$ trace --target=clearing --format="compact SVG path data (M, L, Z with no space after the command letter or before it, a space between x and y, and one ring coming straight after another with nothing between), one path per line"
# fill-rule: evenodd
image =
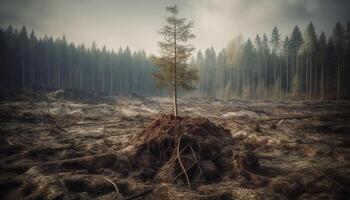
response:
M135 95L128 97L112 97L72 90L44 92L28 90L2 91L0 106L0 199L183 199L346 199L350 194L350 101L246 101L235 99L228 99L189 97L179 99L180 119L163 113L172 110L172 100L165 98L147 98Z

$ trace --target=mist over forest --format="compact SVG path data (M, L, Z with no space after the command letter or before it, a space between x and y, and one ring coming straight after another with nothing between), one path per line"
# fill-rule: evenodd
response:
M350 21L345 24L339 22L335 24L332 34L327 37L324 32L317 34L313 23L309 24L305 30L300 30L298 25L287 35L280 34L277 26L268 34L257 34L255 38L249 38L245 40L243 36L237 36L227 43L227 47L216 53L213 47L198 51L188 62L190 68L197 70L199 74L199 80L196 91L191 91L189 95L200 95L222 97L227 98L234 97L246 99L281 99L285 98L304 99L348 99L350 95L350 83L346 79L350 74L349 60L350 56ZM132 93L149 96L166 95L165 91L156 86L151 74L157 70L151 60L151 55L143 50L134 51L127 47L116 51L110 50L105 46L98 48L95 42L91 46L71 43L65 37L55 38L51 36L37 37L34 30L29 31L24 27L18 30L10 26L0 30L1 52L1 83L4 87L17 88L33 88L80 89L111 94L119 94L126 95Z

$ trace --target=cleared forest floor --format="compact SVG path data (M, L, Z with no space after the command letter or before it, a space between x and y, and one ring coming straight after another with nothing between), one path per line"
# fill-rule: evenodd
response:
M244 151L252 152L258 160L260 167L259 171L249 170L250 176L228 174L222 177L219 182L197 186L192 190L188 190L184 184L161 184L150 181L142 181L133 171L132 161L126 163L122 153L127 151L139 131L153 120L159 117L161 113L171 110L171 100L164 98L146 98L135 95L131 97L103 97L86 93L78 94L74 91L43 93L26 90L24 91L2 92L0 106L0 199L163 199L166 192L168 199L347 199L350 194L350 101L309 101L295 102L224 100L213 98L183 98L179 100L180 115L202 116L217 124L229 129L235 141L244 147Z

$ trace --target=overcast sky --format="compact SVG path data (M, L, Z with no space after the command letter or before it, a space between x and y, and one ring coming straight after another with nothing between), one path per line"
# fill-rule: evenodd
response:
M350 0L176 0L55 0L0 0L0 27L6 27L10 24L16 27L26 26L29 30L34 29L37 35L42 36L46 34L56 37L65 35L68 41L79 43L84 42L89 47L94 39L100 48L105 44L110 50L128 46L133 50L144 49L149 53L157 53L157 43L161 38L157 32L164 22L164 18L167 14L163 7L176 3L180 7L182 16L195 22L194 34L198 37L193 42L197 49L203 49L212 46L218 50L226 46L227 42L237 35L242 34L245 38L254 37L258 33L265 33L270 34L273 27L277 26L283 35L290 33L294 26L298 25L303 29L311 21L315 24L317 31L324 30L327 35L331 34L332 29L337 21L346 22L350 17Z

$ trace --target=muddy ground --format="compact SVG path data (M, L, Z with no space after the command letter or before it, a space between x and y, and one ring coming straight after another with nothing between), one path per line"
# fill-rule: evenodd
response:
M0 112L0 199L349 199L350 192L350 101L245 101L234 99L203 98L195 97L181 98L179 102L180 114L204 117L230 130L235 141L244 147L243 151L252 152L259 161L260 171L249 170L249 174L255 175L249 177L241 175L224 176L214 183L199 184L190 190L182 183L169 184L139 179L134 173L133 161L125 163L123 152L127 151L141 129L162 114L171 111L171 100L166 98L147 98L134 95L130 97L111 97L87 94L77 95L62 91L46 92L25 91L1 93Z

